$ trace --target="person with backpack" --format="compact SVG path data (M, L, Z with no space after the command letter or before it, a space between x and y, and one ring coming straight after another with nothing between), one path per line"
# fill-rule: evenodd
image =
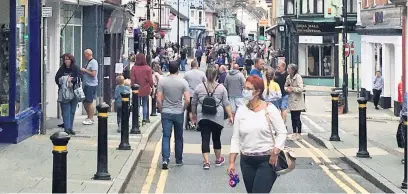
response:
M192 100L192 106L193 122L198 124L199 129L200 127L202 142L202 153L204 161L203 164L203 170L210 170L209 154L210 152L210 138L212 135L213 146L216 157L215 166L222 166L226 160L221 155L221 141L220 139L222 130L224 127L224 110L226 111L229 121L232 123L233 118L226 88L223 85L216 82L217 72L216 68L207 68L206 73L207 81L200 84L195 89Z

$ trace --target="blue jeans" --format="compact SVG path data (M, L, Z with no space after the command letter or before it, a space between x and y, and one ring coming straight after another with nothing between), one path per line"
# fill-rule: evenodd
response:
M185 67L187 63L187 60L185 59L181 59L180 64L180 69L181 71L185 71Z
M75 98L71 100L72 101L61 103L62 113L64 126L64 130L72 130L73 128L73 123L76 110L78 102L76 98Z
M176 163L181 163L182 161L183 147L183 131L184 115L183 113L179 114L161 113L162 126L163 130L162 145L162 161L165 162L169 162L170 158L170 140L173 126L174 126L175 138L175 151Z
M149 96L139 96L140 104L141 107L142 105L142 110L143 110L142 114L143 116L143 120L147 120L149 112L148 114L148 112Z

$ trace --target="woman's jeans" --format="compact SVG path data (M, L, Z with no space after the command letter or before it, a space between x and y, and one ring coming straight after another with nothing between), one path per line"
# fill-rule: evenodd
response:
M76 98L74 97L75 98L68 102L61 102L62 113L64 126L64 130L72 130L73 128L73 122L77 106L78 102Z
M241 154L240 159L240 165L244 183L247 193L270 193L273 185L277 178L275 167L269 164L269 160L270 156L269 155L261 156L247 156Z
M169 162L170 158L170 151L171 153L170 146L170 140L173 128L174 126L175 144L175 151L176 163L181 163L182 161L183 147L183 129L184 117L184 113L179 114L161 113L162 130L163 134L162 141L162 161L165 162Z
M202 120L198 123L201 133L202 143L201 150L202 148L202 153L210 153L210 139L212 136L213 146L214 150L220 150L221 148L221 139L220 141L221 134L223 127L220 125L212 121L206 120Z
M300 134L301 132L302 124L300 119L301 111L292 111L290 112L291 114L291 119L292 123L293 133L298 133Z
M149 100L149 96L141 96L139 97L140 101L140 105L141 105L143 110L142 114L143 116L143 120L147 120L149 112L148 111Z

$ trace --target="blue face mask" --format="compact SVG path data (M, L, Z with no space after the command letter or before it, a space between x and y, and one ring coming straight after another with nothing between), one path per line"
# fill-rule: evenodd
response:
M244 99L250 101L254 98L253 94L253 90L250 90L244 89L242 93Z

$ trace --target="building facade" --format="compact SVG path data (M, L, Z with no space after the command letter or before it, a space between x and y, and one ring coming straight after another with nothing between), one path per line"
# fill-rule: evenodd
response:
M342 56L342 41L339 35L342 32L336 26L342 25L340 4L341 6L341 1L334 1L330 3L323 0L301 0L296 8L294 0L284 0L284 14L283 18L285 23L280 31L284 31L285 36L284 41L284 53L286 62L298 64L300 73L304 79L305 84L312 85L335 86L339 79L339 68L341 68L339 64L339 55ZM349 30L351 33L356 21L356 14L352 5L358 0L348 0L349 9L348 12L348 21L347 26L351 26Z
M0 143L17 143L33 135L39 133L39 123L42 113L40 108L41 84L41 32L40 28L41 24L41 6L40 1L18 0L7 0L2 2L0 18L1 26L0 30L1 36L0 40L2 45L0 49L0 57L1 61L0 76L2 83L0 87Z
M381 96L380 105L384 108L392 108L398 97L398 83L401 81L402 71L402 26L401 20L403 11L403 7L397 7L386 0L362 0L361 21L362 28L356 29L361 36L362 49L361 60L361 69L363 73L361 75L361 86L363 91L366 91L366 94L372 94L373 80L376 71L380 71L384 79L384 87Z
M204 0L191 0L189 1L188 2L190 7L189 14L189 36L195 40L196 40L195 45L196 46L204 46L205 34L206 29L205 22L205 17Z
M245 24L244 34L245 38L250 38L248 39L256 40L258 37L258 21L260 21L262 17L255 13L254 9L249 7L251 5L238 5L234 10L234 14L236 14L236 18L242 23Z
M217 13L212 7L213 6L207 5L210 3L205 2L205 21L206 31L204 45L208 45L216 43L215 42L215 29Z

